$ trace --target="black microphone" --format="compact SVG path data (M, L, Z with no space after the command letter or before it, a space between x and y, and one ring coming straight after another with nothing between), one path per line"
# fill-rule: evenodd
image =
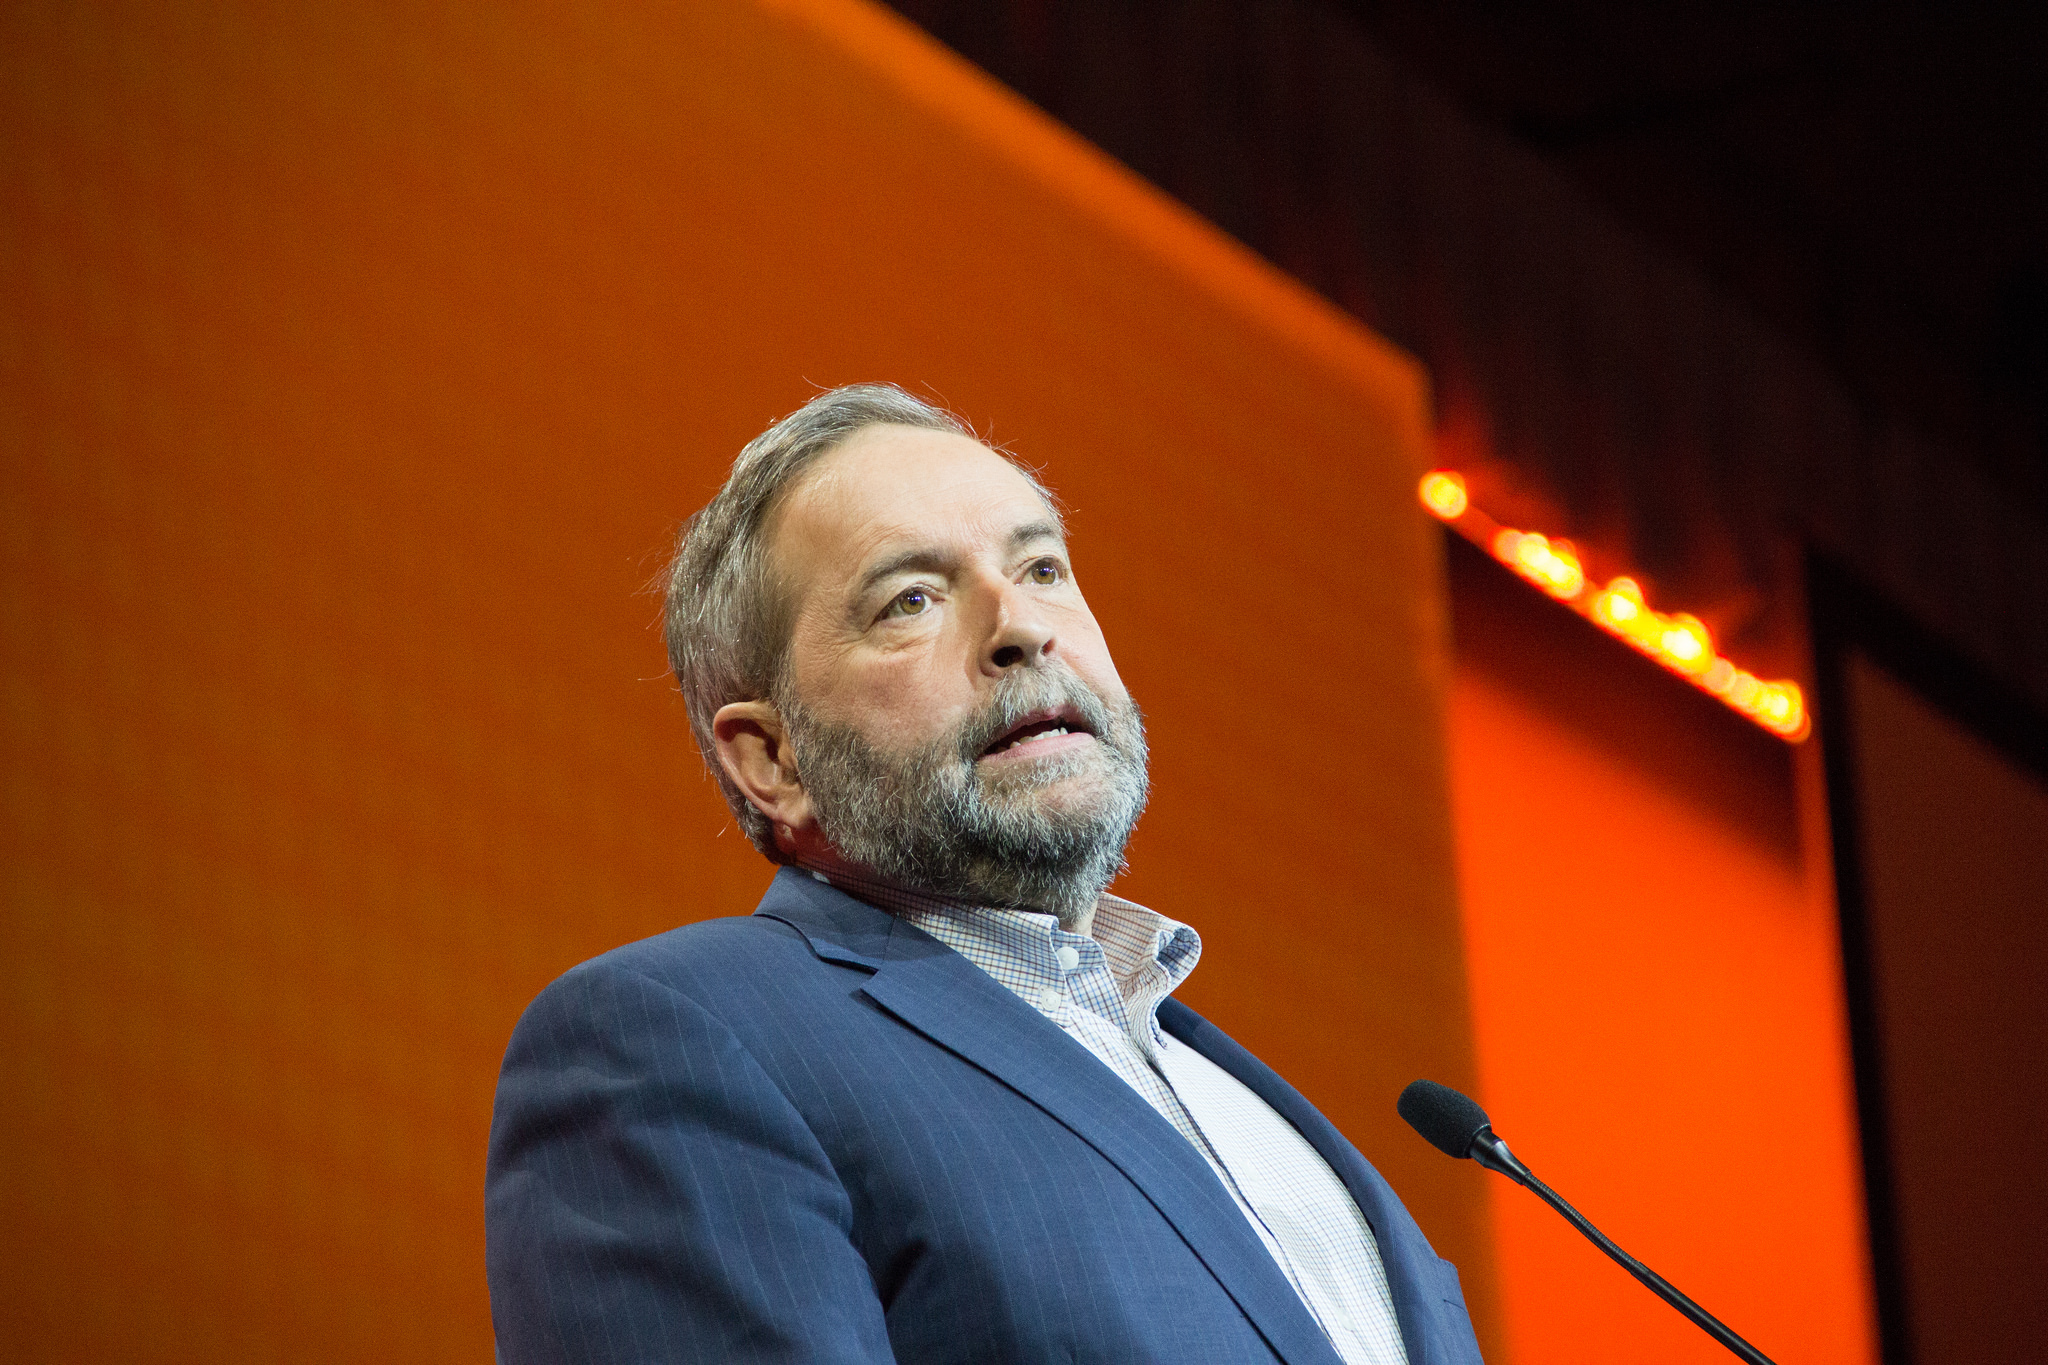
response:
M1467 1096L1430 1080L1416 1080L1404 1089L1396 1105L1401 1117L1436 1148L1456 1158L1470 1158L1530 1189L1632 1275L1750 1365L1774 1365L1763 1354L1663 1278L1624 1251L1554 1191L1535 1177L1494 1132L1485 1111Z

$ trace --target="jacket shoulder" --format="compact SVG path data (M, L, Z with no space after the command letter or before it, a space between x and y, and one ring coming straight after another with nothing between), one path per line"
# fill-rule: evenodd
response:
M769 980L788 981L792 975L821 965L803 936L788 924L760 915L715 918L688 924L607 951L568 969L542 990L525 1012L528 1018L543 1017L576 1001L649 991L686 996L703 1004L735 994L744 995Z

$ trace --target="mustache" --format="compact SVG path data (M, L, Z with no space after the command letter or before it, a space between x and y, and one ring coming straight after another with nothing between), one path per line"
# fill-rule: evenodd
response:
M957 754L965 762L972 765L997 741L1035 712L1056 707L1071 707L1089 733L1108 743L1117 724L1108 704L1064 664L1050 669L1011 673L1002 678L988 700L956 726Z

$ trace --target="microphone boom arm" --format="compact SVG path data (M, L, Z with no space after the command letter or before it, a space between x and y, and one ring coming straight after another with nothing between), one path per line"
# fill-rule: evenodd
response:
M1507 1176L1532 1191L1630 1274L1749 1365L1773 1365L1772 1361L1697 1303L1617 1245L1569 1203L1532 1173L1487 1125L1473 1135L1470 1156L1482 1166Z

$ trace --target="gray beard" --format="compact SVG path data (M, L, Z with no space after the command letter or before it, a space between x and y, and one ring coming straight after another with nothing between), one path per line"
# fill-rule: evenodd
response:
M1125 868L1124 849L1148 796L1147 754L1141 716L1128 697L1103 699L1065 667L1038 668L1007 674L983 707L931 742L901 755L877 749L852 727L819 721L791 697L779 703L803 786L810 797L824 835L841 856L895 883L984 906L1029 909L1055 915L1070 930L1092 909L1104 888ZM1033 710L1072 704L1098 741L1080 752L1009 763L994 775L979 768L977 758ZM1098 790L1061 808L1047 808L1040 795L1058 782L1092 773Z

